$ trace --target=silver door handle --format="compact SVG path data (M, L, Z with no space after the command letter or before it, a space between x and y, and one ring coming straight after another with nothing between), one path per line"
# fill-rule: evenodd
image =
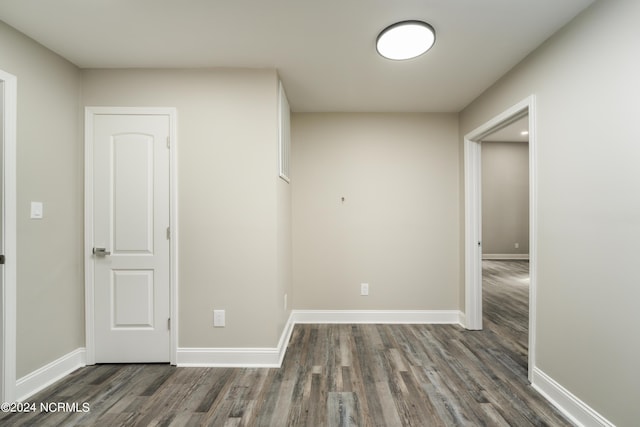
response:
M106 250L106 248L98 248L94 247L93 250L93 254L97 256L106 256L111 254L111 252Z

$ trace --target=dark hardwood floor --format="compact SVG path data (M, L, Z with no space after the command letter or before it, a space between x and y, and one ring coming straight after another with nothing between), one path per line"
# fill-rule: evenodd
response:
M0 425L75 426L149 426L387 426L560 426L571 424L531 388L527 380L527 309L528 301L527 262L486 262L485 267L484 296L485 330L467 331L456 325L296 325L281 369L178 368L165 365L99 365L82 368L33 397L28 401L78 403L78 412L42 412L0 415ZM82 413L85 401L90 409Z

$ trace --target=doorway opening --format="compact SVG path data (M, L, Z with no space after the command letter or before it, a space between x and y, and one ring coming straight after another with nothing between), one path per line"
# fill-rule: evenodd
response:
M0 320L0 397L3 402L15 401L16 371L16 260L17 255L16 248L16 128L17 106L17 80L15 76L0 70L0 256L0 283L1 287Z
M535 346L536 262L536 167L535 97L532 95L487 122L465 136L464 141L465 201L465 327L470 330L479 330L483 328L482 264L484 242L482 230L483 225L482 214L482 142L492 135L521 120L527 123L528 137L528 250L529 257L528 350L528 375L530 381L535 363Z

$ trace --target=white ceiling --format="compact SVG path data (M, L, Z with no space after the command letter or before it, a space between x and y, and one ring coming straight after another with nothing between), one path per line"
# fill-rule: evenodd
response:
M279 71L294 111L373 111L458 112L594 0L218 0L0 0L0 19L82 68L129 68L133 67L176 68L227 67L275 68ZM396 62L383 59L375 51L375 40L379 32L392 23L408 19L425 20L436 29L436 44L428 53L414 60Z

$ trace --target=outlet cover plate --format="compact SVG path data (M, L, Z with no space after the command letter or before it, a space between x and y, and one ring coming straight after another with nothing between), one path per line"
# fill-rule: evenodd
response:
M33 202L32 200L31 204L30 217L32 219L43 219L43 203L41 202Z
M361 283L361 296L368 296L369 294L369 284L367 283Z
M225 317L225 310L214 310L214 327L225 327L226 320Z

